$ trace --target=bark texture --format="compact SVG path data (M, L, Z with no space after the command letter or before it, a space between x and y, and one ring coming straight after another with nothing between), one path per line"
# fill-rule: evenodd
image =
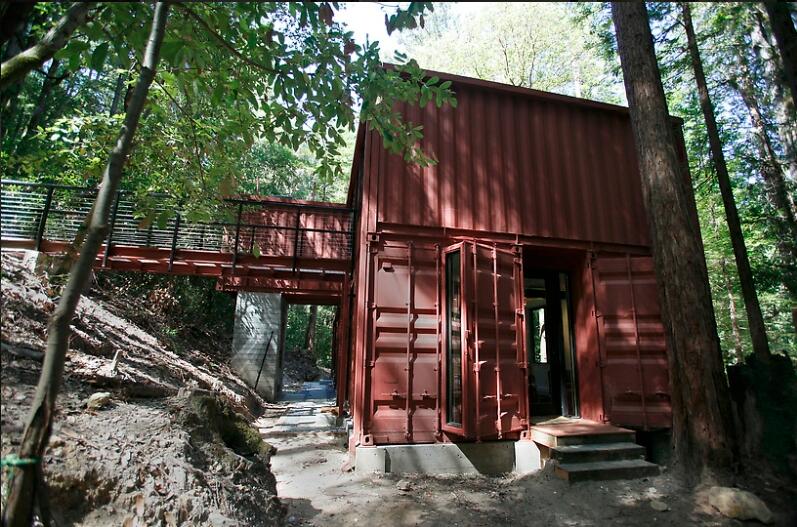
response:
M16 467L13 471L13 482L7 505L4 511L3 525L10 527L27 527L31 525L34 505L36 501L38 462L42 456L49 440L56 400L63 373L65 358L69 343L70 325L82 293L88 285L94 261L107 232L110 210L122 176L122 170L133 145L133 139L157 65L166 25L168 3L157 3L139 78L117 142L110 154L94 205L87 234L78 260L71 270L69 278L49 325L47 345L42 371L20 448L19 458L35 460L35 464Z
M753 279L752 272L737 207L735 201L713 106L708 89L692 21L691 10L688 3L682 1L681 6L687 38L687 45L695 77L700 105L705 120L712 160L721 194L731 241L741 286L754 353L763 361L769 361L770 352L766 329Z
M764 2L769 17L772 30L774 36L782 59L784 70L792 96L793 101L797 102L797 32L791 18L788 2L768 0Z
M668 335L668 353L673 409L674 462L688 474L722 476L735 465L736 445L730 401L714 314L702 241L695 220L694 199L678 155L657 63L645 4L634 2L612 2L612 10L642 181L642 189L651 232L657 282Z
M48 32L37 44L2 63L0 75L0 91L4 91L10 86L22 80L32 70L41 66L59 50L64 47L72 33L86 21L89 12L94 2L74 2L55 27Z

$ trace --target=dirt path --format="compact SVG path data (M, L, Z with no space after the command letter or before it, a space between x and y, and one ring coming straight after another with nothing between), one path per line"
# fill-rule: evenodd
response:
M683 488L674 477L667 474L638 480L568 484L545 472L527 476L486 477L362 475L341 470L348 458L344 445L345 434L318 430L317 411L324 402L286 403L281 422L277 416L261 419L258 424L270 443L278 449L271 461L280 499L288 508L288 525L327 527L361 526L376 527L426 526L431 527L474 526L494 527L507 526L558 525L571 527L612 525L645 527L698 525L709 526L744 525L715 515L699 496ZM782 489L765 487L756 489L757 494L769 502L783 502ZM285 424L292 412L295 421L304 420L292 430ZM781 513L777 525L790 525L793 518ZM652 505L654 501L665 504L667 511L656 511ZM307 410L315 403L316 413Z

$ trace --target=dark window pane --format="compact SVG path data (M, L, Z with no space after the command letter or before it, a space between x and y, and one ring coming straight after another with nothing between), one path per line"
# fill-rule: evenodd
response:
M447 341L447 423L454 425L462 425L462 327L460 250L446 254L446 310L448 315L446 323Z

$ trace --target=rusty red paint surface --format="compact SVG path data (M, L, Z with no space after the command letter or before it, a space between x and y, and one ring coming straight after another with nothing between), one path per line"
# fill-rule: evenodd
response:
M442 75L454 81L459 108L399 108L408 119L424 126L424 148L440 161L432 167L413 167L385 151L376 133L360 131L351 198L359 208L355 265L355 298L352 321L353 351L348 385L354 414L355 444L485 440L517 437L536 414L528 395L522 267L559 270L569 278L580 416L589 419L648 429L670 427L671 420L665 342L650 255L649 236L629 119L626 109ZM448 379L444 257L452 250L463 250L463 304L462 423L449 422L446 383Z
M591 108L529 93L506 92L462 83L454 83L459 108L427 106L422 110L404 105L398 108L408 120L424 126L424 148L439 161L437 165L424 168L409 166L399 157L385 152L376 133L371 133L371 164L377 167L377 220L386 225L410 225L422 227L444 227L496 233L513 233L548 238L647 246L649 238L629 118L621 109Z
M595 306L598 325L605 410L610 421L615 424L646 429L669 427L671 420L671 412L665 332L661 317L652 258L609 255L598 255L593 264Z

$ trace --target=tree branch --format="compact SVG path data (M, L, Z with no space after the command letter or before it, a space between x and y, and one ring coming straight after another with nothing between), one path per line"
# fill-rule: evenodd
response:
M51 30L42 38L40 42L3 63L0 74L0 92L4 91L10 86L22 80L30 71L39 67L53 56L59 50L64 47L72 33L86 21L89 10L93 7L94 2L75 2L70 7L67 12Z
M228 42L216 31L199 15L186 5L182 3L178 3L174 5L184 12L198 23L215 39L226 49L232 53L240 60L263 71L271 73L277 73L274 69L255 61L244 55Z

